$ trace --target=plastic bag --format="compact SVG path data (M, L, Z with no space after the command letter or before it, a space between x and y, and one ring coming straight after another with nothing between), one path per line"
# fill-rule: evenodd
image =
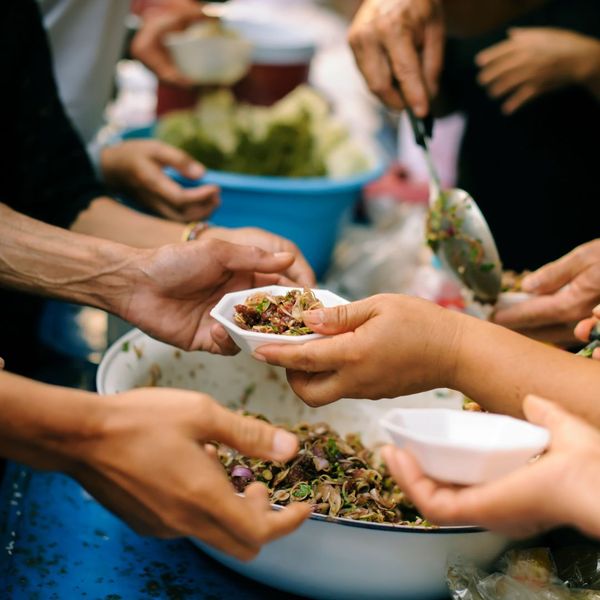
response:
M487 573L470 564L459 562L450 565L447 572L447 583L453 600L600 600L600 591L591 588L596 587L600 581L600 551L594 548L583 546L559 549L556 553L562 568L558 569L556 559L548 548L514 549L505 553L498 563L498 572ZM564 580L559 577L559 573L571 573L571 580ZM573 584L581 587L575 588Z

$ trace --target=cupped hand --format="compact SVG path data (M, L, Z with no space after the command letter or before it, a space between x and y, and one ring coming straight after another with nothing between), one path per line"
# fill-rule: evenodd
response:
M256 246L268 252L288 252L294 256L294 262L285 272L286 277L292 282L300 286L313 287L316 283L315 274L300 250L294 243L285 238L262 229L249 227L239 228L228 228L212 227L204 233L203 237L224 240L235 244Z
M440 0L364 0L350 28L349 39L357 64L371 91L390 107L401 110L406 101L418 116L423 117L429 112L429 99L437 93L438 81L443 61L444 25ZM399 84L402 94L395 89L394 80Z
M457 314L420 299L398 295L378 295L355 303L305 312L304 321L315 332L332 336L298 345L279 345L271 344L259 347L254 354L258 359L286 368L288 380L295 393L311 406L324 405L344 397L376 399L414 393L446 385L455 357L454 347L459 337L460 325Z
M173 61L169 50L164 44L164 37L169 33L184 30L188 27L206 18L201 4L191 3L187 5L173 6L168 10L147 11L144 15L142 26L134 38L131 45L131 52L133 57L139 60L155 73L160 80L165 83L182 87L192 87L195 83L181 73Z
M295 259L294 255L288 252L269 252L254 246L242 246L215 239L201 239L196 241L165 246L156 249L138 252L129 266L132 271L131 282L115 303L117 314L155 338L187 350L205 350L216 353L233 354L238 350L232 341L221 329L217 328L209 312L225 293L238 290L288 281L280 274L290 268Z
M206 219L219 205L219 187L212 185L201 185L185 189L163 172L164 167L171 167L187 178L198 179L204 175L204 167L185 152L158 140L129 140L103 149L101 156L101 166L106 182L113 187L123 190L150 209L171 220L183 222Z
M600 301L600 238L579 246L558 260L548 264L524 278L522 282L523 291L537 295L536 297L503 310L497 311L493 317L494 322L512 329L523 330L565 324L569 324L571 328L574 323L588 316L592 310Z
M584 84L591 75L590 69L594 68L593 56L597 57L600 51L600 42L594 38L570 31L556 28L514 28L509 30L507 39L484 50L477 55L476 62L481 69L478 79L480 84L486 87L490 95L495 98L505 97L502 107L503 113L512 114L528 102L550 91L572 84Z
M388 446L381 451L394 478L428 520L439 525L478 525L519 538L529 537L556 526L572 525L593 536L600 537L600 514L596 500L596 491L600 485L600 433L594 428L550 402L529 395L524 404L524 411L529 421L548 428L552 436L551 445L547 453L534 463L523 467L498 480L480 485L461 487L437 482L424 475L413 456L407 451Z
M237 496L223 468L204 444L213 441L221 442L249 456L278 461L289 460L297 450L298 442L294 435L259 420L230 412L204 394L172 389L148 388L97 399L98 428L92 435L81 434L81 439L63 451L69 458L67 471L83 485L95 498L124 520L139 533L163 537L193 536L221 551L243 560L249 560L259 552L261 546L291 532L298 527L311 511L308 505L297 503L279 511L271 510L266 487L259 483L247 487L244 497Z

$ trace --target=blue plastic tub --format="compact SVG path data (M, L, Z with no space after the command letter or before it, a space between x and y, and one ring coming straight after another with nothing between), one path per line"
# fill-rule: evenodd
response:
M260 227L283 236L295 242L302 251L320 278L327 270L342 223L358 200L363 186L381 176L385 167L381 163L375 168L358 176L342 179L333 179L324 177L308 178L290 178L243 175L209 170L201 180L188 180L169 168L168 173L183 186L190 187L203 183L215 184L221 188L221 205L210 218L212 224L230 227L254 226ZM123 139L151 137L152 127L127 131L122 135Z

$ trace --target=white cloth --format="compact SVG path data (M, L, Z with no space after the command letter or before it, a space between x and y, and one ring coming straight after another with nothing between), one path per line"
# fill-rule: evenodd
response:
M127 30L126 19L130 6L130 0L38 0L52 49L54 69L60 95L67 112L88 148L93 161L97 162L96 150L93 141L103 122L104 110L111 94L114 80L115 66L122 54Z

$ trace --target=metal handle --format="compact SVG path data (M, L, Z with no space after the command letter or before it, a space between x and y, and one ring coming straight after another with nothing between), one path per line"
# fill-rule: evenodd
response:
M433 118L430 112L424 119L417 118L410 106L406 105L406 109L413 131L416 143L423 148L428 149L428 139L431 139L433 128Z
M590 333L589 340L591 342L596 341L600 341L600 321L595 324Z

